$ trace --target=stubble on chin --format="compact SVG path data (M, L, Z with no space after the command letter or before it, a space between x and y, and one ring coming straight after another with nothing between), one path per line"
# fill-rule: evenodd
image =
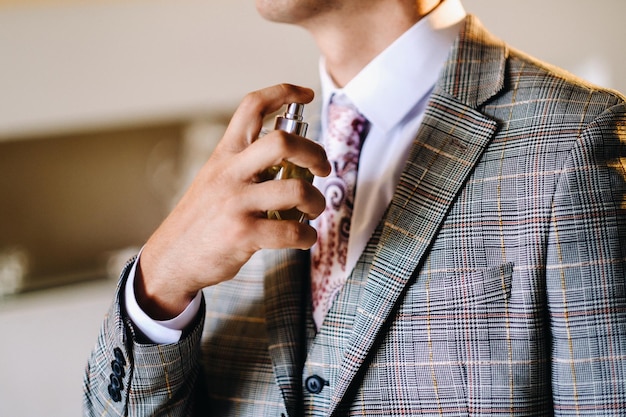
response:
M318 17L323 13L341 8L341 1L333 0L255 0L257 10L262 17L269 21L281 23L302 24L306 21Z

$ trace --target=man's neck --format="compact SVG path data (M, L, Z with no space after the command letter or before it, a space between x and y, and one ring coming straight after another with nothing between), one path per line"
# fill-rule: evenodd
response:
M354 77L374 58L423 17L435 8L441 2L438 0L418 1L418 3L409 5L407 1L383 1L371 3L369 7L359 10L353 10L320 17L314 21L310 21L303 25L313 36L326 62L326 70L338 87L343 87Z

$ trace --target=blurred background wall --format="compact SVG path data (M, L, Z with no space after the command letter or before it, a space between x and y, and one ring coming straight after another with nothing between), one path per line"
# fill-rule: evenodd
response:
M0 0L0 338L0 416L80 416L82 371L115 288L115 278L125 260L136 251L171 208L174 201L213 148L238 102L246 92L283 81L317 87L317 51L306 33L298 28L268 23L257 16L253 0L100 0L96 1L64 0ZM592 3L582 0L465 0L467 11L477 14L490 30L516 47L599 84L626 92L626 57L624 53L626 1L600 0Z

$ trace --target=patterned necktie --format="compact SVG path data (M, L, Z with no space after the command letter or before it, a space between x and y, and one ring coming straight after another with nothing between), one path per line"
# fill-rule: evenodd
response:
M336 295L347 279L346 263L350 225L353 207L360 150L368 129L368 121L350 104L341 104L331 101L328 110L328 128L324 141L326 151L333 170L325 182L325 187L322 191L326 199L326 209L317 220L318 239L311 252L311 285L314 322L319 329Z

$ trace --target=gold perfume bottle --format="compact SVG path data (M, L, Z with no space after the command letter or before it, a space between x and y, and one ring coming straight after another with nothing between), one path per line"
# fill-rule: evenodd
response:
M281 130L304 137L308 127L308 123L303 120L304 105L299 103L292 103L287 106L285 113L281 116L276 117L274 129ZM312 184L314 176L307 168L303 168L285 160L281 164L268 168L263 176L279 180L282 179L297 178L304 179ZM284 220L297 220L301 222L306 221L306 215L295 208L285 210L270 210L266 213L269 219Z

